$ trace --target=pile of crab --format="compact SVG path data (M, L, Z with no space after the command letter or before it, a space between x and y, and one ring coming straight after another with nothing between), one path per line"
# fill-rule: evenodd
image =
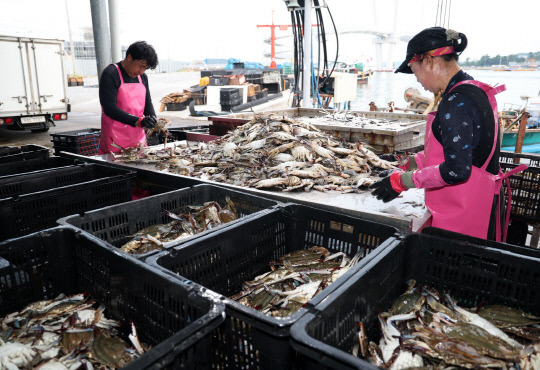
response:
M443 295L428 286L418 286L411 279L408 290L395 300L390 310L379 315L379 323L383 334L379 344L368 342L362 323L359 323L358 342L353 349L353 355L359 355L381 367L394 369L413 368L426 368L443 369L451 367L476 368L540 369L540 318L536 317L517 309L501 305L489 305L468 309L462 308L447 294Z
M298 310L330 284L334 282L356 264L363 254L357 254L352 260L342 252L331 254L325 247L315 247L309 249L299 250L289 253L269 263L271 271L258 276L251 281L244 282L242 291L230 298L249 307L275 317L284 317L292 314Z
M194 145L186 143L184 147L178 147L159 149L140 149L123 152L119 159L127 162L156 163L156 168L178 174L240 186L253 187L260 189L280 189L284 191L302 190L307 191L313 189L321 191L335 190L343 192L356 192L361 187L366 187L377 181L377 176L381 169L392 169L397 163L389 162L378 157L375 153L362 143L344 143L321 131L311 124L276 115L265 116L257 114L251 121L239 127L216 141Z
M117 329L121 323L107 318L103 314L105 307L101 305L96 308L96 302L83 293L71 296L61 295L54 299L35 302L30 304L20 311L12 313L1 319L0 344L0 369L36 368L45 369L90 369L97 368L101 369L118 368L125 366L147 350L138 340L135 328L132 323L132 332L129 336L132 346L119 337Z
M227 196L223 207L216 201L205 202L202 206L186 206L184 212L176 214L165 210L163 211L173 220L166 224L158 224L150 226L138 231L129 242L125 243L120 249L125 252L131 254L143 254L155 250L160 250L169 246L176 245L179 241L218 226L238 219L238 213L234 204Z

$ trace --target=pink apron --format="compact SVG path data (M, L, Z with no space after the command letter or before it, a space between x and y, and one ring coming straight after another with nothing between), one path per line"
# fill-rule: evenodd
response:
M114 120L106 115L102 109L102 119L100 145L98 154L105 154L111 152L119 153L120 149L110 144L114 143L123 148L146 146L146 136L143 127L134 127ZM114 64L119 74L121 82L118 92L117 99L117 105L121 110L141 118L144 114L146 97L146 88L142 82L140 76L138 76L138 83L124 83L122 75L118 65Z
M505 174L499 169L498 176L485 171L495 151L498 134L494 138L491 153L481 168L473 166L469 179L461 183L437 188L425 189L425 202L432 215L431 225L440 228L480 238L486 239L488 231L491 212L493 204L494 195L499 194L503 179L507 180L509 203L511 199L511 193L507 177L528 168L524 164ZM444 160L443 148L432 133L432 125L436 112L431 112L428 116L426 129L424 166L433 166L441 164ZM499 132L497 105L495 95L507 88L503 85L494 88L479 81L467 80L456 84L452 89L462 84L470 84L481 88L487 95L494 114L495 133ZM500 242L500 205L497 206L497 220L496 240ZM503 239L505 242L510 210L510 205L508 203L506 222Z

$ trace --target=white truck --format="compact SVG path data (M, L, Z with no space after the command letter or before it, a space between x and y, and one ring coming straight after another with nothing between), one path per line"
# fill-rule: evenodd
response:
M63 40L5 36L0 35L0 59L3 63L0 67L0 128L19 130L29 129L33 132L43 132L48 131L50 122L54 125L54 121L65 120L70 109L70 105L66 93L66 75L64 69Z

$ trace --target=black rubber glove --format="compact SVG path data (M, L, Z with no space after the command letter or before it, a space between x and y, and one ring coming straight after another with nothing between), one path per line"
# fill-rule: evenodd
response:
M394 154L383 154L379 156L382 159L387 161L394 162L398 160L398 157Z
M384 170L380 172L378 176L381 177L386 177L391 175L395 170L396 169L387 169L389 170Z
M390 179L390 176L388 176L369 186L370 189L376 189L371 192L377 199L381 200L386 203L398 197L400 193L395 191L392 187Z
M141 121L141 127L147 128L151 129L154 128L157 121L156 117L154 116L145 116Z

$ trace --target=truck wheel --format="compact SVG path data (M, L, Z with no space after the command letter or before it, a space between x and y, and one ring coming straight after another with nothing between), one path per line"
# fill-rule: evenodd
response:
M38 133L45 132L49 131L49 127L45 127L43 128L35 129L31 129L31 132L34 133Z
M37 133L46 132L48 131L50 126L49 122L53 122L52 123L54 126L54 121L49 117L48 116L46 122L43 123L41 127L31 128L30 129L32 133Z

